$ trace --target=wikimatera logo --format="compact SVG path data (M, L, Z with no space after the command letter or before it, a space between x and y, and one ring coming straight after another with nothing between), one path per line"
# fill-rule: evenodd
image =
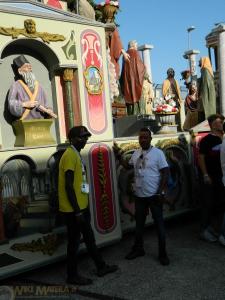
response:
M64 296L74 294L76 294L77 290L77 287L58 285L53 285L49 286L39 285L41 286L35 285L17 285L15 286L10 286L10 288L12 288L14 292L14 296L18 298L26 296L26 297L33 296L37 297L50 296Z

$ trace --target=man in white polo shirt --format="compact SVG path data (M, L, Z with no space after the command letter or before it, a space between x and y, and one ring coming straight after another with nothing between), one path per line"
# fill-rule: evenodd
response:
M142 128L139 133L139 144L142 147L134 152L128 164L133 167L135 180L134 184L135 202L135 218L136 222L135 239L131 252L126 257L126 259L134 259L139 256L144 256L145 254L143 243L143 234L148 208L150 208L157 229L159 252L159 260L162 265L169 265L169 259L166 252L166 246L165 231L163 217L163 211L162 207L164 190L167 182L169 168L163 151L155 147L151 146L151 131L147 128ZM122 160L121 162L124 166L128 167ZM116 157L120 160L120 155Z

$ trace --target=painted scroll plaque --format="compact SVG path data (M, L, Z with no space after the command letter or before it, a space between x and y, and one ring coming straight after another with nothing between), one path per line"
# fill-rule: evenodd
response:
M88 126L92 133L97 134L101 134L106 131L107 127L107 118L105 100L105 95L103 83L103 65L102 50L101 41L99 35L95 31L91 30L84 30L81 35L81 45L82 63L84 79L86 88L85 91L85 107L87 118Z
M97 231L101 233L107 233L112 232L116 225L115 199L113 186L112 185L113 181L112 166L111 158L110 154L111 150L107 145L103 144L98 144L91 147L89 154L89 159L92 181L92 199L94 214L94 220L95 226Z

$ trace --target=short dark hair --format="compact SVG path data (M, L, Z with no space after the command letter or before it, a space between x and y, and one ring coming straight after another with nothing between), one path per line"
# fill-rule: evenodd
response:
M151 137L152 135L152 133L149 127L142 127L140 130L140 132L148 132Z
M215 120L219 118L221 121L224 121L224 116L220 114L214 114L210 115L207 119L210 127L211 127L211 125Z
M173 75L174 77L175 73L175 72L173 68L169 68L167 71L167 75Z
M90 137L91 135L91 134L85 126L74 126L76 127L72 127L69 131L68 136L69 141L71 141L72 138L79 137Z

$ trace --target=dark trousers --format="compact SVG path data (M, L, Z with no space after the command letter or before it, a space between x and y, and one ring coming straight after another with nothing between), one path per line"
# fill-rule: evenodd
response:
M74 212L68 213L63 213L67 228L67 237L68 241L67 248L67 276L72 277L77 275L77 270L78 256L77 256L80 243L81 234L82 232L83 239L86 246L89 254L94 261L97 268L101 268L105 263L96 245L94 234L91 226L90 219L90 214L89 209L83 210L83 214L85 221L81 223L81 224L77 222Z
M224 200L223 198L225 194L224 193L224 188L222 184L222 182L215 182L212 184L206 184L202 183L201 189L202 187L201 208L201 229L202 231L212 224L212 216L216 213L220 211L224 211Z
M143 249L143 235L144 227L148 210L149 206L151 211L154 222L156 226L158 236L158 240L159 254L164 254L166 251L165 230L163 217L163 213L162 204L159 200L159 197L155 196L151 196L153 197L146 197L142 198L138 197L135 198L135 217L136 221L135 240L134 248L139 249Z

